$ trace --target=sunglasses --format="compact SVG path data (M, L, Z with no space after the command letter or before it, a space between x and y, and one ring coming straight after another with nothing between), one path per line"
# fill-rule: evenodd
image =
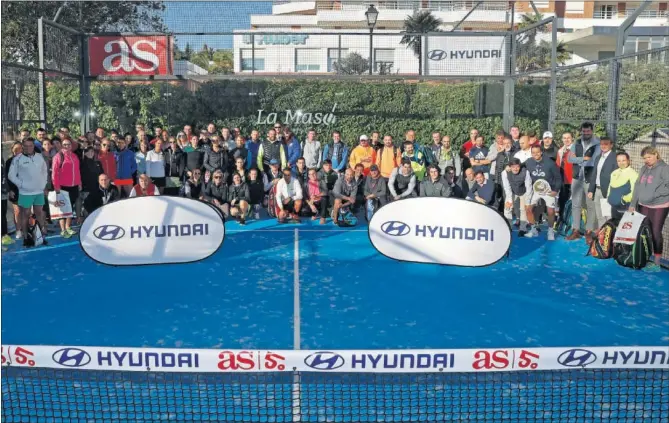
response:
M108 144L101 144L102 147L107 147L110 145Z
M213 179L221 179L221 176L214 176Z
M64 147L68 147L72 145L69 143L63 143L62 146Z

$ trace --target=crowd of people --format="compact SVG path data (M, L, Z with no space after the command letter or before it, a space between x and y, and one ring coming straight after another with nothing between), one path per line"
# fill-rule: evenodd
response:
M47 223L51 221L47 199L49 191L68 196L78 221L101 206L122 198L151 195L183 196L213 203L226 216L245 224L248 218L258 219L263 208L282 222L298 222L307 216L325 225L329 217L337 226L346 222L341 216L361 213L369 218L383 204L413 197L454 197L477 202L496 209L518 228L518 236L538 237L541 221L547 220L547 240L555 240L556 221L571 222L572 229L566 240L590 239L609 218L620 218L625 211L638 210L651 220L656 257L662 255L662 228L669 211L669 169L655 148L647 147L642 152L644 165L639 175L630 166L630 157L625 151L615 151L611 139L595 135L592 123L582 123L578 136L569 132L562 133L559 146L550 131L544 132L541 139L532 131L523 132L517 127L497 131L489 140L475 128L459 149L449 135L433 132L429 143L419 143L413 130L407 130L401 143L376 131L359 137L357 145L349 147L337 130L321 138L313 128L301 142L288 127L277 123L263 135L256 129L246 136L237 128L218 128L212 123L197 133L187 124L175 137L159 126L150 130L136 124L135 134L101 128L77 138L70 135L68 128L62 128L51 138L42 127L33 134L25 129L12 147L12 156L3 162L2 243L6 245L14 242L7 232L7 199L13 208L17 229L15 239L23 239L33 215L44 234L49 230ZM69 238L75 234L72 218L58 219L61 237ZM584 234L580 231L583 213L586 217Z

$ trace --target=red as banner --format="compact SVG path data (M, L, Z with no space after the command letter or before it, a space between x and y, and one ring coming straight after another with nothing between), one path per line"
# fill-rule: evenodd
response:
M127 75L168 75L172 73L172 56L171 39L167 36L93 36L88 39L89 69L89 76L106 75L122 76Z

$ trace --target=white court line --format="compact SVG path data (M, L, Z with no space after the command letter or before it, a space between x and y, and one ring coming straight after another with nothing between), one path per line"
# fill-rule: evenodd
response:
M296 227L294 230L294 349L299 351L301 342L300 337L301 316L300 315L300 294L299 271L299 231Z

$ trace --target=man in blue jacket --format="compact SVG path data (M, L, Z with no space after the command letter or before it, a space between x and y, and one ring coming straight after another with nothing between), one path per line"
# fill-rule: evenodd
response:
M134 152L127 148L126 143L124 139L119 139L117 143L118 150L114 154L116 161L117 170L116 175L116 185L120 185L121 190L128 196L130 193L134 185L137 171L137 164Z
M333 143L327 144L323 150L323 161L328 160L332 161L332 169L336 172L340 174L346 170L349 152L348 148L341 140L341 136L339 131L334 131L332 135Z
M301 156L301 147L299 142L296 136L292 132L288 126L285 126L283 130L284 134L283 138L285 143L288 165L294 172L296 165L297 161Z
M554 229L556 200L561 188L562 182L560 171L555 162L548 157L543 156L541 145L536 145L531 148L532 157L525 162L527 170L530 174L533 189L530 198L530 204L526 206L527 215L527 219L532 228L525 236L529 238L538 236L533 210L541 199L545 202L548 213L548 227L547 239L552 242L555 238ZM539 180L547 181L548 185L546 192L537 192L534 183Z

